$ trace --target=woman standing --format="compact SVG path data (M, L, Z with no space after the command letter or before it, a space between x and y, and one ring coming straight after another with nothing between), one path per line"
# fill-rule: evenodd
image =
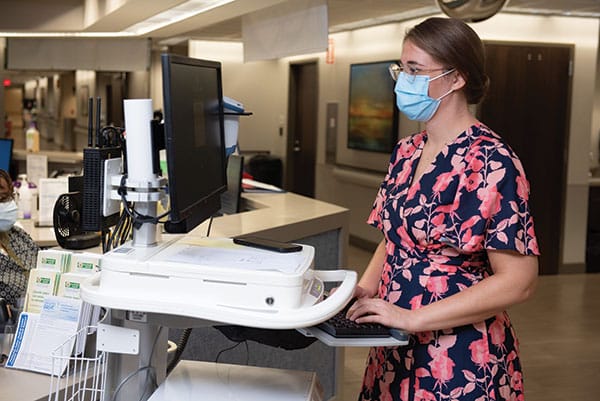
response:
M384 235L355 290L358 300L348 312L348 317L359 322L376 322L413 333L409 346L396 348L377 347L370 351L360 400L474 400L524 400L517 339L505 309L532 296L537 281L539 252L528 206L529 185L519 159L502 138L476 119L468 108L482 100L489 82L484 70L484 47L477 34L462 21L448 18L430 18L412 28L405 37L399 63L389 69L396 81L397 107L411 119L425 122L425 131L400 140L392 154L388 172L379 190L368 222L382 231Z

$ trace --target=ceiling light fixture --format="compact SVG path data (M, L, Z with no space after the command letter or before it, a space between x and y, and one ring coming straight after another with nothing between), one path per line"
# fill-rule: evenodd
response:
M130 37L135 35L126 32L0 32L0 37L6 37L37 38L100 38L123 37Z
M232 2L235 0L189 0L163 12L155 15L145 20L130 26L121 31L111 32L87 32L83 31L71 32L0 32L0 37L25 37L48 38L101 38L124 37L133 37L140 36L153 31L178 22Z
M188 1L133 25L128 27L123 31L135 35L142 35L181 21L202 13L235 1L233 0L190 0Z

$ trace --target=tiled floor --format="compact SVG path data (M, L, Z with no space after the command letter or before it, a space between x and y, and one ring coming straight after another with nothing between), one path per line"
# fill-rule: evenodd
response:
M533 299L526 303L512 308L509 312L520 340L521 348L521 357L524 368L524 382L526 394L526 401L591 401L600 399L600 274L570 274L568 275L541 276L538 289ZM356 400L362 379L364 364L368 350L364 348L345 348L345 366L341 401L351 401ZM349 266L361 267L366 266L370 253L354 247L350 247L349 258Z

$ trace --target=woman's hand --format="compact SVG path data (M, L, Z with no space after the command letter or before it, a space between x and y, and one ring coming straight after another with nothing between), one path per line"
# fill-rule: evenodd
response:
M359 323L378 323L391 328L399 328L407 331L411 331L411 316L413 311L399 307L389 302L378 298L358 297L347 313L348 318ZM357 289L361 288L357 286Z

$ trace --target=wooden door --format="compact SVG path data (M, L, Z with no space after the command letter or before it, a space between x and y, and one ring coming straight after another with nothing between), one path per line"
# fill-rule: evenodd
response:
M315 187L316 154L317 140L317 110L318 96L317 73L317 62L312 62L303 64L294 64L290 66L289 100L288 109L288 142L287 153L286 190L310 197L314 197Z
M573 47L568 45L558 45L486 43L486 67L491 80L490 89L486 98L479 108L479 119L504 138L521 159L531 186L530 205L534 218L541 253L540 270L542 274L557 274L562 260L562 255L565 209L571 79Z

